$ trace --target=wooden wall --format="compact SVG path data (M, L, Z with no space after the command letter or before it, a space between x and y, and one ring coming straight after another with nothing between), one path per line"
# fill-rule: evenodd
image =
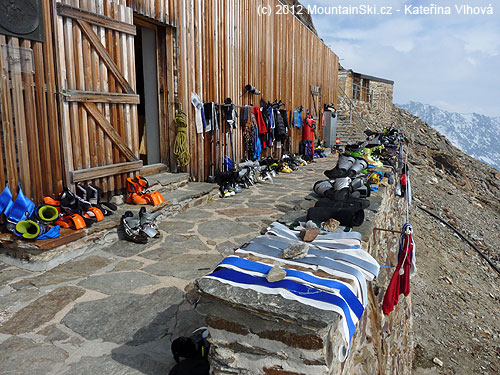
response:
M17 191L17 184L21 184L24 193L30 198L39 198L61 190L63 185L62 156L62 146L59 127L55 66L54 62L53 25L51 21L53 16L51 3L42 0L45 38L45 43L31 41L8 36L0 35L0 45L33 49L33 57L34 73L25 73L15 70L11 71L2 65L0 57L0 88L1 110L0 145L0 190L8 182L14 195ZM9 58L8 54L3 49L1 53L4 59Z
M110 191L122 189L126 174L116 175L116 165L131 163L138 154L137 119L133 97L135 88L134 43L133 35L90 23L90 27L104 47L129 85L129 89L124 88L110 66L82 33L83 28L70 17L62 17L56 10L57 0L42 1L45 21L45 42L41 43L0 35L0 44L33 48L34 74L9 72L0 67L0 88L2 96L0 142L0 189L8 182L13 188L19 181L27 195L36 200L45 195L56 195L64 184L70 184L72 173L80 171L79 178L92 180ZM166 26L166 50L169 67L167 80L169 96L161 110L167 112L169 121L165 123L169 153L172 159L174 105L187 113L189 126L188 139L192 157L188 171L199 180L207 179L209 165L208 138L195 133L194 110L190 102L191 91L199 94L203 101L221 103L229 96L235 105L258 104L261 98L270 101L280 98L289 110L301 104L315 114L311 86L321 87L319 109L325 103L336 103L338 58L324 43L291 14L263 16L256 13L259 5L279 6L280 1L252 0L63 0L65 4L97 13L127 24L132 24L132 11ZM71 100L62 91L101 91L120 96L100 98L76 93ZM239 129L234 135L237 160L243 155L242 133ZM261 96L242 95L245 84L251 84L261 91ZM297 152L302 131L294 128L292 147ZM106 132L107 123L114 128L123 144L118 147L113 134ZM94 168L103 168L97 175Z
M189 118L189 139L192 156L190 171L201 180L207 178L206 157L207 137L203 140L200 135L196 135L193 121L194 111L189 101L191 91L198 93L204 102L213 101L222 103L226 97L230 97L236 105L258 104L261 97L269 101L282 99L289 111L300 104L314 112L311 85L321 87L322 103L337 102L337 85L338 57L317 37L293 15L279 15L275 13L270 16L262 16L257 13L258 5L278 6L279 1L245 0L215 0L211 1L193 0L177 0L178 22L178 37L180 49L179 68L180 72L179 95ZM261 91L261 96L242 95L245 84L251 84ZM301 130L293 129L293 151L298 151L298 143L301 139ZM242 154L242 141L241 132L237 132L235 139L238 159Z

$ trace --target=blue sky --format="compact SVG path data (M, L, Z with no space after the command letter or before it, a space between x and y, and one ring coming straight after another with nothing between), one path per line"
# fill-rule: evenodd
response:
M390 79L395 81L395 102L403 104L411 100L434 105L446 110L465 113L474 112L492 116L500 116L500 1L495 0L314 0L301 0L302 5L325 7L341 5L376 5L378 8L392 6L392 15L328 15L312 14L314 23L320 37L339 57L343 66L358 72ZM426 5L451 6L452 15L425 15L405 14L405 5ZM465 5L486 7L491 4L494 15L459 15L454 5Z

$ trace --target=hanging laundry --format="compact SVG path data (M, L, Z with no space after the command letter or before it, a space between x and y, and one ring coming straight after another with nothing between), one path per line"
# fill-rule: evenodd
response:
M416 272L415 245L413 239L413 229L410 223L405 223L402 229L402 233L400 239L398 259L398 263L385 294L382 307L384 314L389 315L398 303L400 294L408 296L410 292L410 279Z
M206 126L204 131L209 132L213 130L213 122L215 121L214 110L214 103L204 103L203 107L203 111L205 118Z
M285 140L287 133L287 126L285 125L286 115L286 110L284 111L285 113L285 117L283 117L282 111L278 110L275 110L275 137L277 141L283 143Z
M245 105L246 106L241 107L240 112L240 124L242 127L248 123L249 121L249 111L250 107Z
M196 131L198 134L203 133L203 125L202 112L203 104L199 96L195 93L191 93L191 102L195 108L195 117Z
M298 106L300 107L296 107L293 112L293 125L298 128L300 128L302 124L302 106Z
M252 147L253 153L251 157L252 160L259 160L261 155L262 147L261 142L259 136L259 126L258 126L256 117L253 111L251 112L252 126Z
M258 135L261 141L261 145L263 149L267 147L266 137L267 131L267 127L265 122L264 121L263 115L261 110L260 107L252 107L252 112L255 117L257 125L258 133Z

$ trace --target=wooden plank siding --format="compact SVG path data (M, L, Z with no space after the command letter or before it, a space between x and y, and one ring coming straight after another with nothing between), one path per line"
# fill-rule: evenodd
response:
M209 171L208 134L203 137L196 133L194 122L194 109L189 101L191 92L196 92L204 101L222 103L227 96L237 105L258 104L261 98L267 101L282 100L289 111L300 104L309 109L313 115L326 103L337 103L337 89L338 57L315 35L293 15L281 15L259 16L256 9L260 5L278 6L279 1L255 0L230 1L226 0L200 1L196 0L173 0L177 17L167 22L179 28L178 41L180 48L178 97L188 117L188 138L192 158L188 171L199 180L206 180ZM243 140L241 128L232 133L237 161L243 156ZM297 152L302 136L302 129L292 128L292 151ZM261 91L261 96L242 95L245 84L252 84ZM312 85L321 87L321 101L315 105L310 91ZM219 136L223 147L225 142L222 132ZM274 156L279 154L273 149ZM267 150L265 155L272 154Z
M0 190L9 182L14 194L19 182L26 195L37 201L45 195L55 196L77 176L77 181L92 181L107 191L118 191L125 187L125 178L135 171L130 168L138 166L139 147L134 38L136 34L134 19L149 20L158 27L158 48L159 80L161 159L173 172L177 170L172 148L175 136L174 117L177 109L187 114L189 148L192 158L187 170L196 180L205 180L210 172L210 159L219 169L224 153L231 155L230 145L222 131L211 141L209 135L196 134L193 106L190 101L191 93L197 93L204 102L223 103L228 96L236 106L258 105L261 98L267 101L282 100L289 111L300 104L316 113L310 86L318 86L322 89L318 109L325 103L337 102L338 56L292 14L262 16L257 13L258 6L282 4L277 0L47 0L41 2L44 19L45 42L36 42L0 34L0 45L32 49L34 73L10 71L0 65L1 122L0 137ZM242 131L239 127L233 133L233 146L236 161L244 154ZM291 141L292 152L297 152L303 129L292 128ZM257 96L242 92L246 84L251 84L262 92ZM266 150L265 155L281 155L281 150ZM218 155L213 142L220 140Z

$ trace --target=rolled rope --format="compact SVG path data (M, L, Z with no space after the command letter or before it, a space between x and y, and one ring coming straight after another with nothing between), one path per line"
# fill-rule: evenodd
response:
M190 161L190 154L188 149L187 140L187 123L184 115L180 113L175 116L174 122L177 128L177 132L176 137L174 143L174 152L173 152L176 157L178 163L182 168L188 165Z

